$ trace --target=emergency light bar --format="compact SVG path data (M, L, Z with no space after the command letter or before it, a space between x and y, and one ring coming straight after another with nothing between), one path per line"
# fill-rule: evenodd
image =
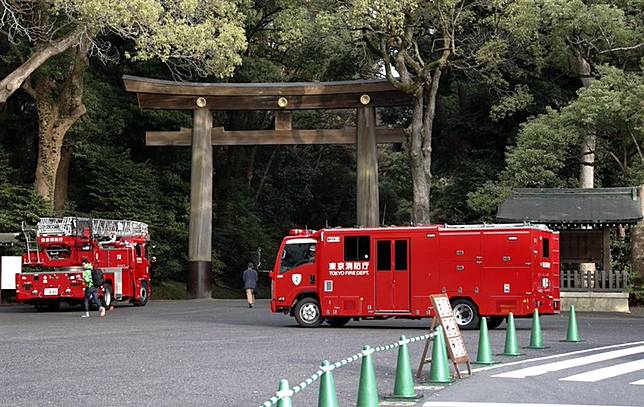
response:
M289 231L289 235L292 236L308 236L314 233L316 231L305 229L290 229Z

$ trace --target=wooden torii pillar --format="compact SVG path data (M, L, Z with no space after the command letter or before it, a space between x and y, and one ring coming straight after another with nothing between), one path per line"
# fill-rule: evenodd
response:
M377 143L399 143L404 141L403 129L377 128L375 108L408 105L412 103L411 97L397 90L387 81L376 80L317 83L184 83L143 78L125 75L123 79L127 91L136 93L140 109L193 110L193 127L177 131L146 132L146 146L192 146L189 248L189 263L187 280L188 296L192 298L209 298L211 294L209 277L211 265L213 145L277 145L300 144L357 144L357 224L361 226L379 226L379 212ZM340 129L324 129L302 130L292 128L291 110L346 109L357 109L357 127L347 127ZM222 127L212 128L212 110L236 110L245 111L270 110L274 112L275 130L226 131Z

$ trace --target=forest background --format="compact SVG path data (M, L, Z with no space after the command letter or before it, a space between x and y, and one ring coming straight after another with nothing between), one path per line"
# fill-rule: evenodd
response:
M121 77L125 74L155 78L215 82L290 82L388 78L418 101L408 108L378 110L380 124L408 128L408 141L401 145L379 145L380 216L384 225L404 225L417 222L456 223L493 222L497 207L515 187L639 186L644 182L644 2L640 0L603 1L561 0L396 0L279 0L135 1L116 6L107 1L58 0L41 2L0 0L0 223L0 232L18 232L22 221L36 223L38 216L81 213L103 218L140 220L149 224L156 258L153 281L164 295L181 296L187 261L190 165L190 150L178 147L145 147L145 130L174 130L191 124L188 112L140 111L133 95L125 93ZM317 228L355 225L355 150L353 146L327 145L319 146L214 147L213 270L216 296L226 296L240 285L240 273L248 261L256 261L261 248L261 269L271 269L280 239L293 227ZM354 111L305 111L294 114L294 128L336 128L355 123ZM231 130L272 128L271 112L214 112L214 125ZM616 234L613 260L620 269L628 268L628 245Z

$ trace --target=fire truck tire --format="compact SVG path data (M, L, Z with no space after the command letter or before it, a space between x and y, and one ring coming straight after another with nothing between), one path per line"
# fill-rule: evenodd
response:
M479 326L480 318L477 307L473 303L473 302L467 299L455 299L451 301L455 319L460 329L467 330L475 329Z
M489 329L495 329L497 328L501 325L505 318L500 316L496 316L495 318L494 316L488 318L488 322L487 324Z
M140 295L139 299L134 302L135 307L136 306L144 306L147 304L149 297L149 292L148 285L146 281L142 281L141 284L139 295Z
M326 323L333 327L341 327L347 324L350 320L350 318L337 317L335 318L330 318L326 319Z
M113 295L113 288L111 284L107 283L103 285L104 290L103 299L103 306L108 309L113 305L114 296Z
M296 303L294 315L297 322L300 327L306 327L311 328L320 326L323 320L319 303L315 298L310 297L306 297Z

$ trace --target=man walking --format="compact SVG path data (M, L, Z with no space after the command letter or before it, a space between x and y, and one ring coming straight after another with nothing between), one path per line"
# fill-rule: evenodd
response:
M98 305L100 314L101 317L105 316L105 308L101 304L98 297L98 290L100 287L95 286L92 274L93 269L92 265L87 258L84 258L82 263L83 269L83 279L86 285L84 299L84 305L85 313L80 317L90 317L89 308L89 304L90 298Z
M249 308L252 308L254 304L254 292L257 287L258 275L257 271L253 267L253 263L249 261L247 268L243 273L244 288L245 290Z

